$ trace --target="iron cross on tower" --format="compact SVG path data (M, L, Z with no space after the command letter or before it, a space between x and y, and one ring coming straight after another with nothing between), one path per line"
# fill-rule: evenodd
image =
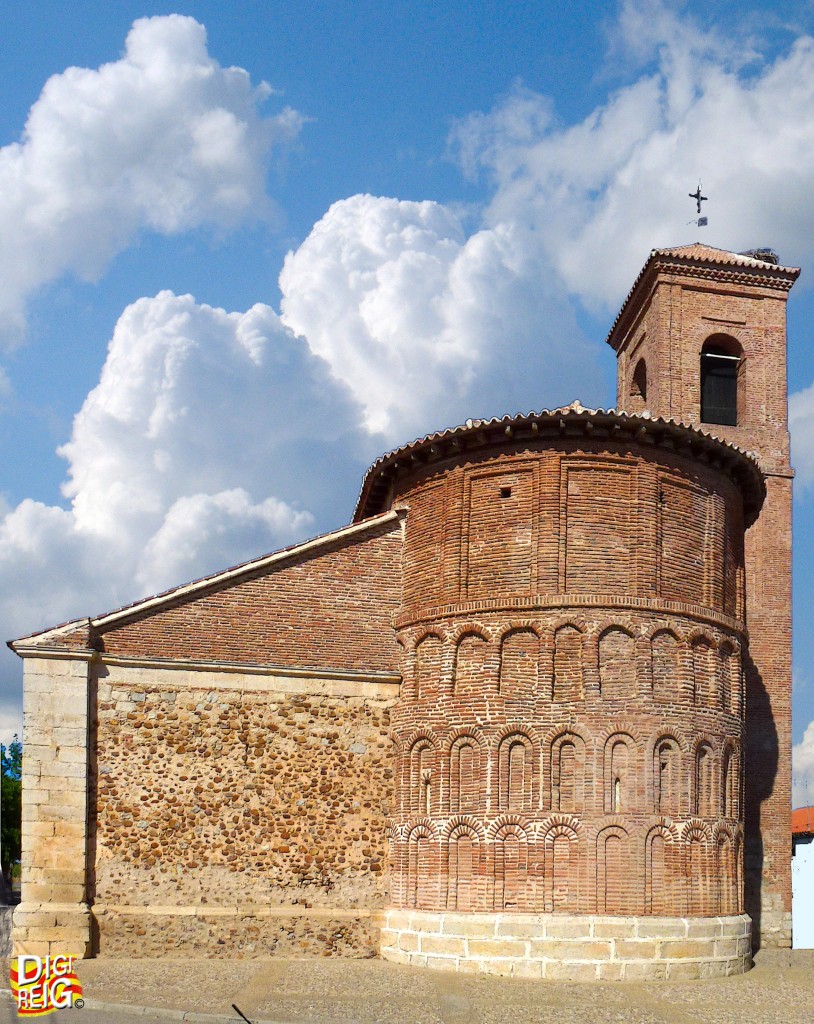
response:
M696 200L698 219L692 222L699 226L707 226L707 218L701 216L701 205L703 201L708 201L708 197L702 195L701 188L701 183L700 180L695 193L690 193L689 197Z

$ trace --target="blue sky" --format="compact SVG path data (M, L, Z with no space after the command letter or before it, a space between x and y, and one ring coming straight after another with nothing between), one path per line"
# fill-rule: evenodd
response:
M613 314L651 248L697 240L736 250L768 244L804 271L789 303L789 357L795 467L795 738L799 802L814 783L814 640L807 625L814 573L814 359L811 355L814 265L814 5L719 2L527 3L72 3L33 3L6 6L0 49L0 438L4 454L0 530L0 622L6 638L98 611L347 522L366 465L392 445L462 419L566 403L614 404L614 358L602 343ZM0 658L0 733L19 721L21 664L8 653ZM709 197L707 229L690 227L692 191L700 178Z

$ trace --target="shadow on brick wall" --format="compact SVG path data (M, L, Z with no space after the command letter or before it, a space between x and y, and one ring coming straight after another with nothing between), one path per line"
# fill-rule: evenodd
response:
M764 857L764 844L761 823L761 806L771 795L777 773L779 754L778 736L770 698L757 668L747 652L744 666L746 681L744 795L745 840L744 849L744 888L745 910L752 920L753 951L757 952L761 946L762 896Z

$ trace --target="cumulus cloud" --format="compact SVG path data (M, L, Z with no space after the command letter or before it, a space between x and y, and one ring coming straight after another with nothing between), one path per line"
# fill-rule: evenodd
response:
M268 210L264 175L270 150L295 136L301 126L301 116L288 108L273 117L262 117L259 108L271 91L266 84L254 88L244 69L222 67L208 55L205 29L192 18L172 15L137 20L128 35L123 58L94 70L73 67L50 79L30 111L22 141L0 148L0 336L18 337L23 325L25 300L40 286L69 272L86 279L97 278L112 257L145 228L168 235L202 225L229 227L248 214Z
M814 123L809 115L814 99L814 39L802 37L772 62L744 69L744 50L699 29L663 4L623 3L618 38L656 66L613 93L605 103L576 125L561 126L548 99L519 87L490 113L470 115L455 130L452 143L466 169L486 175L496 189L484 217L487 226L525 221L536 229L534 237L542 257L554 268L570 293L605 311L616 305L652 247L686 243L701 235L712 244L735 250L782 242L781 258L788 262L810 261L814 247L814 209L809 199L814 189ZM709 202L709 229L687 226L694 211L687 196L701 176Z
M519 222L503 223L468 235L455 212L438 203L401 201L391 198L358 195L333 204L296 252L288 254L280 278L283 320L330 364L335 375L347 384L364 408L366 428L397 442L411 434L454 424L470 416L491 415L566 403L579 394L585 401L598 400L602 393L598 358L601 350L585 341L564 293L552 280Z
M115 328L100 380L75 418L71 439L60 450L69 463L64 491L71 504L66 509L28 500L7 511L0 525L0 615L7 635L17 635L71 616L91 614L293 542L348 520L363 458L359 454L365 439L356 426L362 416L350 396L303 340L284 327L270 307L259 305L241 314L197 304L192 297L164 292L128 306ZM338 491L346 496L345 508L330 501ZM321 510L318 521L308 506Z
M792 747L793 778L792 783L792 804L793 808L814 805L814 720L807 725L802 741Z

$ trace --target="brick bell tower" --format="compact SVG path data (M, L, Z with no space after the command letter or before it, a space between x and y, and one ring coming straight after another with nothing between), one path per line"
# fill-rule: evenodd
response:
M745 616L750 644L743 664L746 677L744 908L752 918L754 947L788 947L791 941L790 820L791 760L791 546L792 488L787 411L786 299L800 269L781 266L769 249L738 254L698 244L653 251L631 290L607 338L618 356L617 409L684 422L755 454L766 481L767 497L759 517L746 534Z

